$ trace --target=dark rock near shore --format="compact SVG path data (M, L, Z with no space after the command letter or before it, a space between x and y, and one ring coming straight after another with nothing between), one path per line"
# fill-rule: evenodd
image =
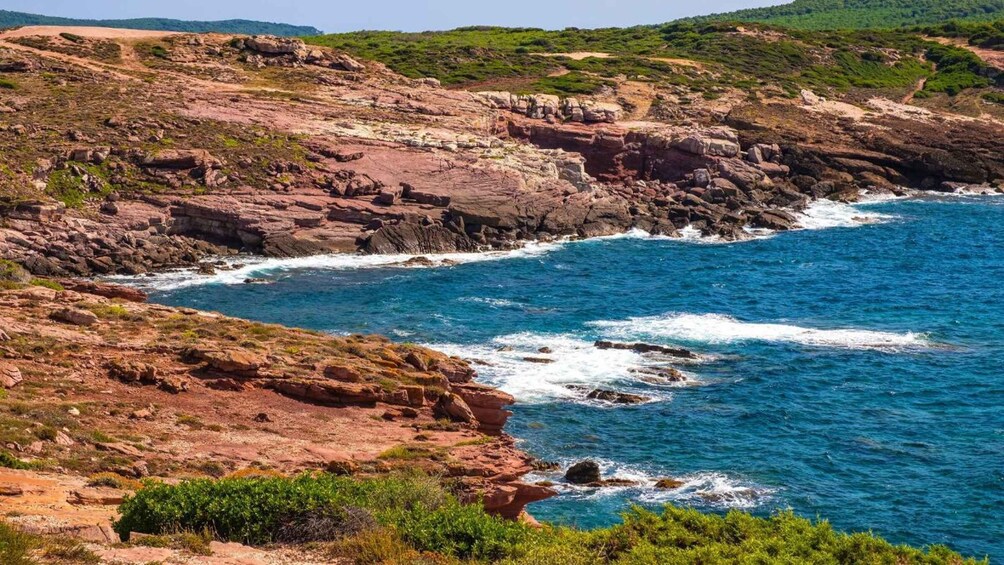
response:
M595 461L587 460L572 465L565 473L565 479L570 483L580 485L586 485L590 483L595 483L601 481L601 473L599 465Z
M698 355L689 350L682 348L677 348L641 343L621 343L606 341L598 341L593 345L599 349L627 350L639 353L656 353L678 358L689 359L697 359Z

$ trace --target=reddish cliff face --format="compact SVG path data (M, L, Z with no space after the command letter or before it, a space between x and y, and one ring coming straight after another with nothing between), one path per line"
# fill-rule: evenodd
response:
M745 238L747 227L791 228L794 212L812 198L853 198L861 187L907 183L938 189L945 182L996 182L1003 178L998 122L899 112L882 105L871 115L840 116L822 100L752 102L740 96L712 108L699 103L665 112L619 111L617 92L596 100L446 90L431 80L408 80L370 62L353 60L340 53L266 38L249 42L221 36L157 35L168 56L158 57L112 32L70 44L49 28L0 34L0 60L16 74L18 90L0 94L0 150L10 174L0 175L0 254L45 277L142 272L195 264L206 258L240 251L276 256L347 252L418 254L512 248L528 240L608 235L636 228L670 236L687 226L728 239ZM120 53L118 58L100 57L106 49Z
M0 409L3 419L25 418L22 434L6 435L4 449L27 461L39 461L71 476L109 472L131 477L218 476L254 466L289 473L323 469L369 476L409 467L456 478L468 500L484 499L487 509L509 517L518 517L527 503L554 495L553 491L521 482L533 462L502 433L513 397L473 381L476 374L467 362L425 348L397 345L377 336L336 337L227 318L216 314L145 304L141 293L109 285L65 281L73 290L58 291L38 286L0 292L0 321L5 359L0 365L0 381L11 403ZM32 434L33 426L53 427L52 434ZM81 505L102 506L97 499Z

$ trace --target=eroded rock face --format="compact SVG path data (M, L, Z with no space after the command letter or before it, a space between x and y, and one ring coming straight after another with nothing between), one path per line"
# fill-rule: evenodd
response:
M301 39L270 36L253 36L244 40L245 47L257 52L271 55L282 54L291 54L300 53L307 54L307 49L305 44Z
M461 396L448 392L441 395L434 408L436 414L454 421L459 422L476 425L478 421L472 410Z
M617 104L584 99L570 98L561 99L557 96L544 94L518 95L503 91L489 91L476 93L480 99L493 108L504 109L534 119L544 119L585 123L614 123L620 120L623 115L623 108Z
M254 323L141 302L127 304L130 316L101 318L89 327L69 327L48 316L65 301L97 307L121 305L112 289L81 284L78 292L36 287L0 292L0 317L19 320L6 330L31 346L65 342L76 365L72 373L73 396L108 390L118 398L115 415L72 409L67 412L83 426L100 426L110 434L139 433L145 438L135 442L80 442L58 431L51 441L5 447L26 457L80 457L116 459L115 472L130 477L147 476L154 465L163 470L213 460L237 470L259 460L288 473L327 468L348 473L372 469L387 470L393 463L377 457L387 449L414 441L412 425L436 428L424 441L450 452L450 457L392 462L399 466L429 465L427 470L456 478L460 496L472 501L483 498L491 512L515 519L521 515L526 504L555 494L552 490L520 481L531 468L531 459L515 448L513 439L501 434L513 397L472 381L475 374L467 362L419 347L399 345L378 336L335 337L271 326L252 347L208 332L191 347L193 329L250 330ZM15 386L23 362L31 373L72 374L59 360L40 356L19 360L17 368L0 363L0 384ZM82 505L115 504L89 492L79 498ZM443 416L459 423L442 426ZM51 387L51 380L40 379L40 387ZM264 442L259 428L271 430ZM164 427L175 425L171 434L163 434ZM174 399L164 393L186 393ZM292 353L291 342L301 351Z

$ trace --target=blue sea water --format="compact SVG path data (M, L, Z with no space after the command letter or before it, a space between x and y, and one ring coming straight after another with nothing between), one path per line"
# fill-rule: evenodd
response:
M530 454L565 464L587 458L598 459L607 475L639 480L638 487L602 489L562 488L562 495L529 508L537 518L588 527L611 524L631 502L656 507L667 501L719 512L738 507L763 515L788 507L805 516L826 518L840 530L876 532L897 543L944 543L967 554L1004 560L1004 197L953 197L887 201L858 207L822 206L806 224L826 229L803 230L735 244L629 237L531 247L521 252L437 268L401 268L378 258L333 258L267 262L205 280L190 276L153 279L156 302L216 310L232 315L340 333L382 333L403 341L427 344L477 360L481 379L515 394L519 402L507 429ZM702 355L698 362L678 365L693 381L688 387L646 383L632 370L663 362L628 351L600 351L592 346L597 338L685 346ZM618 407L587 401L568 383L635 392L654 399L640 406ZM661 477L681 478L684 487L658 492L652 484ZM268 285L230 284L247 276L268 277ZM554 363L530 363L526 357L549 357Z

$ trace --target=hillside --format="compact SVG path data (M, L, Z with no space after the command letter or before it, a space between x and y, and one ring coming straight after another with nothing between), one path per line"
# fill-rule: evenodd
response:
M0 10L0 29L14 27L40 25L69 26L83 26L196 33L212 32L255 35L264 34L282 36L302 36L319 34L320 30L313 27L237 19L220 21L189 21L159 18L145 18L116 20L112 19L98 20L55 17L3 10Z
M924 98L944 93L954 96L967 89L991 87L1002 82L1002 75L965 49L930 42L920 31L808 31L763 24L695 23L682 22L662 26L554 31L523 28L472 27L443 32L408 33L392 32L361 32L305 38L310 43L347 51L353 55L382 62L395 71L411 78L434 77L449 85L488 90L499 89L522 93L543 92L560 95L594 94L627 79L653 86L672 86L711 100L732 89L782 91L793 97L803 88L839 92L896 90L901 95L923 80Z
M697 18L690 21L756 21L802 29L846 29L891 28L914 25L941 23L951 19L981 21L986 21L1004 17L1004 0L796 0L791 3L773 7L749 9Z

